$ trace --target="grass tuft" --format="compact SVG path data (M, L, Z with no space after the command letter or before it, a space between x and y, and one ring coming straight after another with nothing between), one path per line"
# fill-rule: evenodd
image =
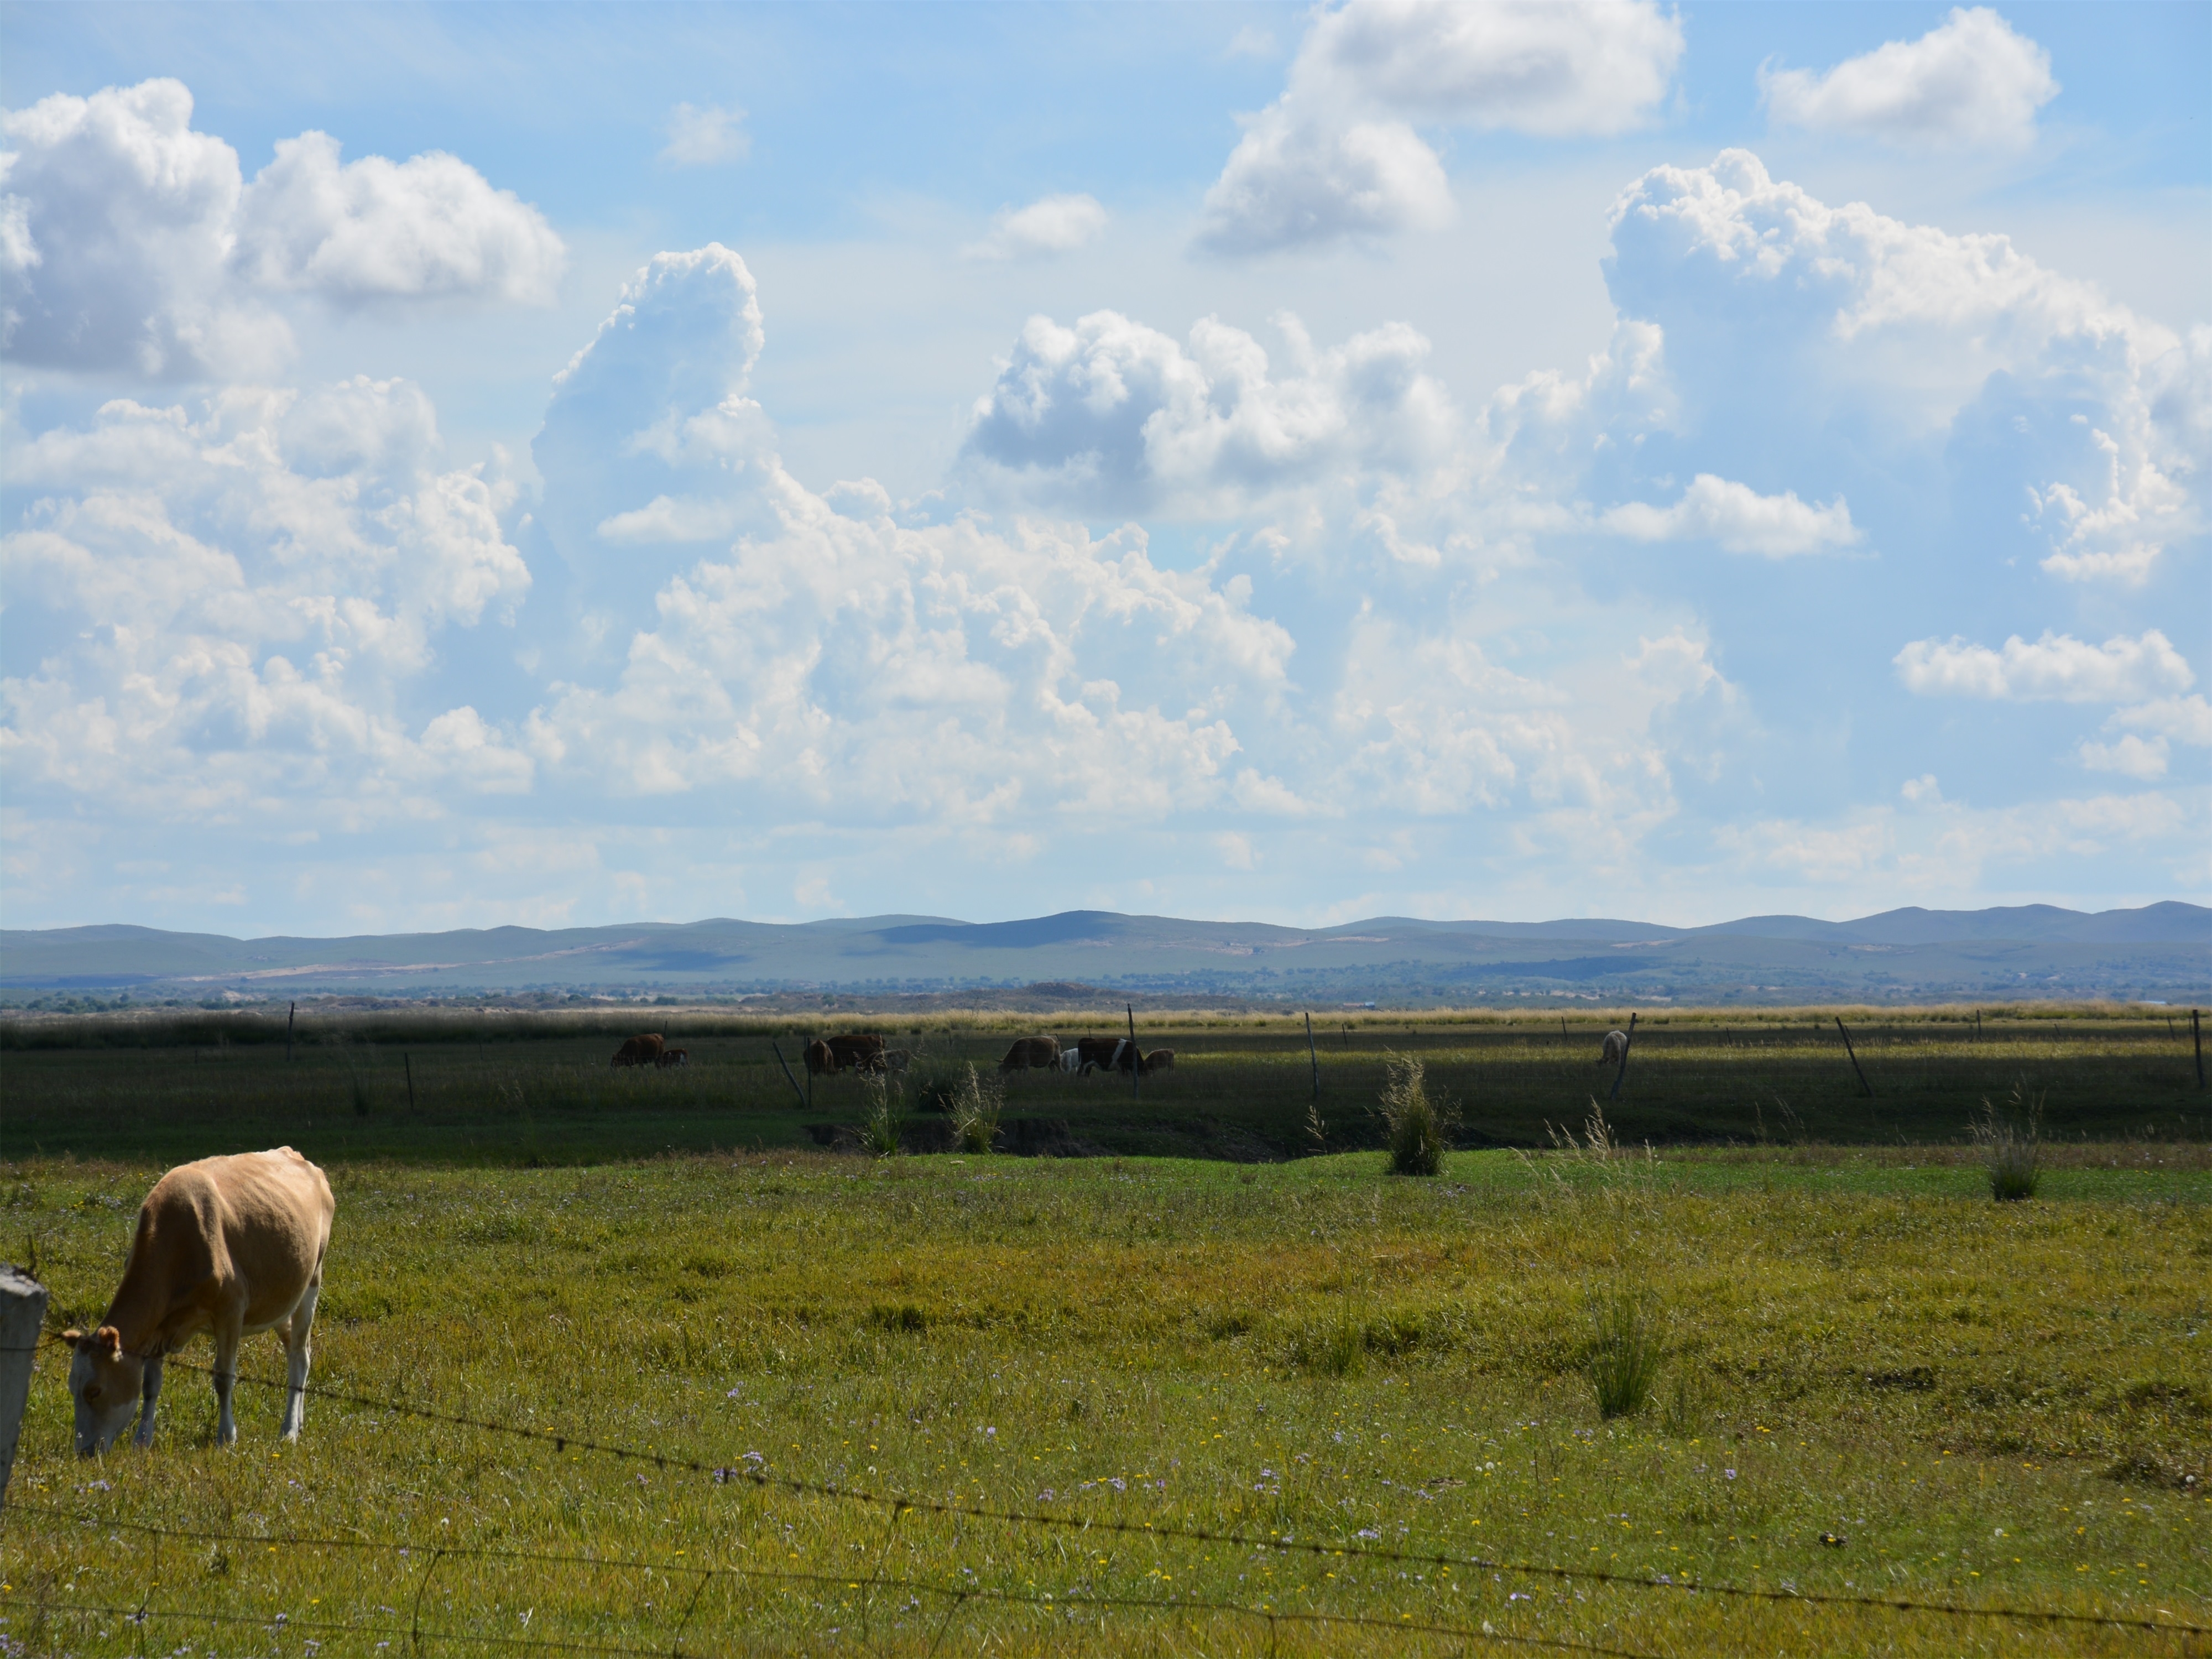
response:
M1985 1097L1982 1114L1971 1127L1990 1182L1992 1196L1998 1202L2021 1201L2033 1197L2041 1178L2040 1127L2042 1097L2027 1102L2021 1086L2016 1083L2010 1097L2010 1112L2001 1114Z
M968 1064L951 1107L956 1146L966 1152L985 1155L994 1150L1003 1101L1002 1085L994 1078L986 1082L971 1062Z
M1387 1062L1388 1079L1381 1097L1380 1109L1386 1126L1390 1170L1399 1175L1433 1176L1440 1174L1449 1136L1457 1120L1457 1112L1448 1099L1430 1094L1422 1061L1415 1057L1392 1055Z
M897 1120L890 1092L878 1080L871 1079L868 1086L874 1103L860 1125L860 1138L863 1148L880 1158L891 1158L900 1151Z
M1660 1319L1648 1294L1625 1289L1592 1299L1589 1308L1593 1335L1584 1359L1584 1370L1593 1387L1601 1417L1608 1419L1638 1413L1648 1404L1663 1363L1663 1339Z

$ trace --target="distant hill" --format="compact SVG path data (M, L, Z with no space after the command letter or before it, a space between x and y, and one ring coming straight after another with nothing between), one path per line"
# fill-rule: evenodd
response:
M2212 909L2172 902L2091 915L2043 905L1958 912L1904 908L1844 922L1767 915L1693 928L1584 918L1534 923L1378 918L1320 930L1085 911L989 924L907 915L785 925L726 919L548 931L519 927L328 939L274 937L246 940L122 925L0 932L0 996L15 1005L75 993L194 1001L327 992L409 996L508 992L743 994L800 990L923 992L1061 983L1132 992L1243 999L1477 1002L1522 995L1781 1002L1840 998L1885 1000L2089 997L2212 1000Z

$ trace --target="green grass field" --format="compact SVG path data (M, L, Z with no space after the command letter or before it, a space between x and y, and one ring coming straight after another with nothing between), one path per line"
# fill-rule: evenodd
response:
M1553 1150L1542 1127L1587 1114L1595 1041L1544 1050L1533 1030L1370 1029L1324 1057L1322 1115L1348 1139L1392 1049L1422 1048L1481 1137L1544 1148L1462 1147L1433 1180L1389 1176L1376 1150L1242 1163L1295 1148L1311 1092L1302 1030L1194 1025L1164 1040L1190 1057L1131 1103L1126 1079L1018 1079L1006 1112L1066 1121L1072 1143L1213 1145L1223 1158L864 1156L785 1144L851 1112L772 1106L743 1030L695 1040L686 1073L608 1076L602 1033L411 1046L416 1109L392 1086L395 1043L191 1048L7 1048L3 1243L37 1256L57 1324L99 1316L147 1185L178 1157L287 1139L326 1164L340 1204L316 1346L319 1387L659 1453L665 1465L319 1399L296 1448L276 1443L276 1395L242 1385L240 1445L218 1451L205 1377L173 1369L155 1450L74 1458L58 1349L43 1354L0 1535L0 1642L28 1653L371 1655L545 1641L665 1653L1455 1653L1576 1644L1632 1653L2208 1653L2212 1636L1816 1603L1826 1594L2212 1626L2212 1164L2185 1052L2135 1029L1858 1033L1873 1103L1806 1034L1716 1026L1638 1044L1617 1121L1653 1112L1650 1153ZM2036 1198L1998 1206L1964 1133L1968 1109L2023 1080L2056 1128ZM1601 1418L1589 1372L1601 1313L1640 1297L1660 1346L1657 1378L1640 1410ZM713 1478L711 1469L1079 1523L1051 1526ZM1660 1577L1781 1592L1753 1601L1654 1586ZM281 1376L279 1344L249 1342L249 1375Z

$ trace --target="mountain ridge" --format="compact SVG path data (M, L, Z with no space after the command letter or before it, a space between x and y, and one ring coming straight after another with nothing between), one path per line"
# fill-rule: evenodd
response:
M1423 997L1595 994L1606 987L1660 997L1724 994L1768 1000L1825 995L2137 995L2212 985L2212 908L2168 900L2130 909L2081 912L2044 904L1945 912L1911 906L1838 922L1795 915L1753 916L1691 928L1599 917L1517 922L1379 916L1317 929L1082 909L987 923L908 914L778 924L728 918L545 930L514 926L416 933L240 938L108 923L49 930L0 930L0 992L16 1002L33 994L105 988L178 997L330 990L403 994L670 989L732 994L805 988L937 990L1059 981L1240 996L1364 994Z

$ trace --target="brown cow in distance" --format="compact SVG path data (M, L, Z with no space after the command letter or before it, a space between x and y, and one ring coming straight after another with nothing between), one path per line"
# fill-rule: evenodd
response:
M610 1061L611 1067L616 1068L659 1064L665 1048L664 1038L659 1033L637 1035L625 1040Z
M1143 1057L1143 1067L1147 1072L1158 1072L1174 1069L1175 1054L1172 1049L1160 1048L1147 1052Z
M836 1073L849 1068L869 1073L879 1073L886 1069L884 1037L878 1034L847 1034L817 1040L806 1046L805 1062L810 1074Z
M1060 1051L1056 1038L1046 1036L1016 1039L997 1067L1002 1073L1030 1069L1047 1069L1057 1067L1060 1063Z

